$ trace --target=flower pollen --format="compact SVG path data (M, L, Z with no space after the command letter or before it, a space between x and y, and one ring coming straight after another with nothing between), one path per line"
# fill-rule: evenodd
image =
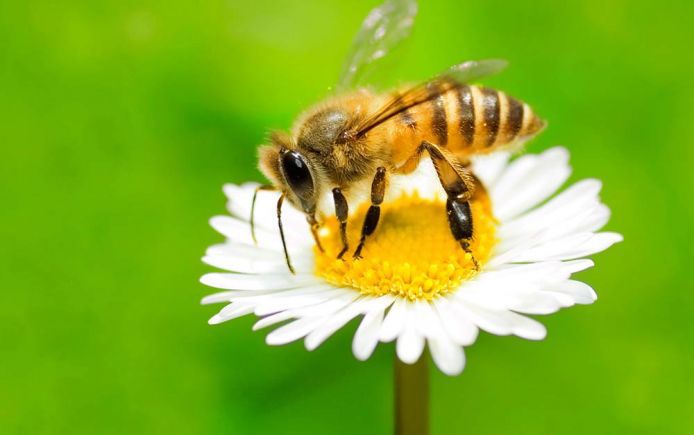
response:
M324 253L315 249L316 264L315 273L333 285L354 288L364 295L377 296L389 294L411 300L430 300L453 291L478 272L471 254L464 251L451 234L443 200L423 199L415 193L403 195L398 199L382 205L381 218L376 230L367 240L362 251L362 259L354 259L352 255L360 237L362 223L369 205L364 203L350 218L347 231L350 249L341 260L336 258L342 247L337 219L333 216L326 218L321 236ZM474 237L469 246L480 267L488 260L496 241L495 236L496 221L493 216L491 204L485 192L478 192L471 202L474 226Z

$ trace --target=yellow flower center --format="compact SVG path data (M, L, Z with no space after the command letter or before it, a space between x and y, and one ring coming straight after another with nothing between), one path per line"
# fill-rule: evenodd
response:
M472 254L481 266L488 260L495 242L495 221L488 196L480 191L471 202L474 226L474 237L470 244L472 255L466 252L451 234L443 201L422 198L415 194L405 195L394 201L381 205L381 217L377 229L366 241L360 260L351 257L360 237L361 227L369 204L365 204L349 216L348 231L350 249L341 260L336 258L342 247L337 219L333 216L326 219L320 238L324 249L323 253L315 248L316 266L315 273L336 286L355 288L365 295L377 296L389 294L413 300L430 300L450 292L477 273Z

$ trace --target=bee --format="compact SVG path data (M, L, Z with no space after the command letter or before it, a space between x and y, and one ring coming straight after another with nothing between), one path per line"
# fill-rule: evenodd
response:
M340 227L342 246L337 258L342 258L350 249L346 230L349 211L348 200L352 193L362 190L370 191L370 204L363 222L360 239L352 255L359 259L366 241L376 230L389 174L408 174L414 171L426 153L431 160L447 197L446 210L451 233L462 249L471 254L470 241L474 233L473 219L469 202L476 188L483 189L470 170L470 157L503 149L515 149L542 130L545 124L528 105L502 92L469 83L500 71L507 65L503 60L468 61L452 67L424 83L381 94L364 88L352 91L360 76L409 34L418 8L415 0L387 0L368 15L355 39L338 84L341 94L309 108L296 122L290 133L275 132L270 137L270 144L259 148L259 169L273 184L259 187L254 196L251 214L251 228L254 238L253 215L255 199L259 190L277 190L281 192L277 204L278 225L288 268L293 273L282 226L281 209L285 199L305 213L318 249L322 250L317 233L321 219L328 211L322 210L323 198L331 198Z

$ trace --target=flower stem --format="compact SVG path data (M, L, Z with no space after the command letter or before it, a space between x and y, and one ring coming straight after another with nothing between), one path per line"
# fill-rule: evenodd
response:
M394 431L395 435L429 435L429 376L427 363L428 359L425 351L418 361L411 365L404 363L395 354L394 365L395 427Z

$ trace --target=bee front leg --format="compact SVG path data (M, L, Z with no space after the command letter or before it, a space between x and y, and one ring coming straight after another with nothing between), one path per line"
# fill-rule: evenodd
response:
M428 152L435 167L439 180L447 195L446 209L450 229L453 236L460 244L463 250L471 255L476 270L479 270L479 265L470 247L470 242L473 236L473 220L469 201L472 197L474 185L474 176L464 167L456 162L454 157L448 155L438 147L427 142L423 142L420 146L420 154L424 149Z
M279 231L284 253L287 266L290 272L294 275L295 271L291 263L287 247L286 242L282 220L282 207L285 197L284 193L279 196L277 203L276 209L277 221Z
M325 252L321 244L320 239L318 236L318 230L320 227L320 223L316 220L314 212L306 215L306 219L310 226L311 232L315 242L320 252Z
M343 255L349 250L349 246L348 242L347 233L348 204L340 188L335 188L332 190L335 208L335 212L340 226L340 234L343 247L337 257L338 259L342 259Z
M367 237L374 233L380 217L380 205L383 201L385 192L386 178L386 171L384 167L379 167L377 170L372 183L371 192L371 205L368 210L364 220L359 244L353 255L353 258L357 259L361 258L361 252Z

